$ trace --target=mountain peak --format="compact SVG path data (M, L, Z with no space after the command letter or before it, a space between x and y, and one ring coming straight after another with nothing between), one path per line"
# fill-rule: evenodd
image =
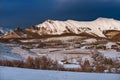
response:
M100 21L107 20L116 20L112 18L106 18L100 17L96 19L96 21Z

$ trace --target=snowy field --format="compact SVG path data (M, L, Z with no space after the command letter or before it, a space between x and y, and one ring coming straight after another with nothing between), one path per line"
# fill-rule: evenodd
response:
M105 74L97 73L86 73L72 72L56 71L39 70L26 69L16 68L4 67L0 67L0 80L120 80L120 74L113 74L103 73Z

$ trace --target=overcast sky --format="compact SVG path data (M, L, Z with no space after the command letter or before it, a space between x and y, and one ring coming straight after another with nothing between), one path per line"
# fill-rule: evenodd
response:
M112 18L120 20L120 0L0 0L0 26L2 27L6 27L13 28L17 26L24 27L31 25L39 24L48 19L61 20L66 20L71 19L81 21L95 20L96 18L101 17Z

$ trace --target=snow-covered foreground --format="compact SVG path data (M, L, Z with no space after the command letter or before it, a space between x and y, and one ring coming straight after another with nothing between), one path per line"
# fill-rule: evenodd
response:
M109 74L93 73L86 73L72 72L56 71L39 70L25 69L16 68L4 67L0 67L0 80L120 80L120 75L118 74Z

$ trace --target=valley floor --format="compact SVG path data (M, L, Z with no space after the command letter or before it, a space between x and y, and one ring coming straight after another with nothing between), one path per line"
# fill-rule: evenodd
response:
M86 73L72 72L56 71L40 70L27 69L17 68L6 67L0 66L0 80L120 80L120 75L118 74L113 74L103 73L105 74L101 73Z

